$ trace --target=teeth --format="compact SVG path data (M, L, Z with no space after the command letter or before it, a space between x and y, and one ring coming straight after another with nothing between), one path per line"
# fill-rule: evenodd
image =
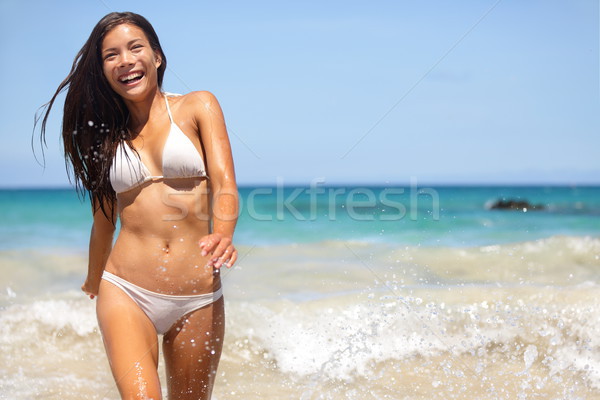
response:
M142 73L140 72L135 72L125 76L118 79L122 82L123 82L131 80L142 76Z

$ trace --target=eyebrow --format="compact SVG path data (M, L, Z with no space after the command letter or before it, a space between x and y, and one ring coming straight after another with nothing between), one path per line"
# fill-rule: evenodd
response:
M143 39L141 38L137 38L128 42L127 45L129 46L135 42L137 41L141 41ZM104 53L108 51L114 51L117 49L113 47L114 48L109 48L102 50L102 53Z

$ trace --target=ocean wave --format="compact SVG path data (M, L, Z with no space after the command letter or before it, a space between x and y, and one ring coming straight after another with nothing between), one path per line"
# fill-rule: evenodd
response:
M325 293L363 290L367 287L384 283L392 287L401 288L437 285L453 286L466 284L511 286L524 284L535 285L568 286L591 282L598 282L600 267L600 238L586 237L553 236L548 238L531 241L472 247L435 247L395 245L362 241L326 241L313 244L301 244L269 246L239 247L240 259L235 270L226 272L227 283L236 286L239 290L230 294L235 297L278 297L290 293L307 292Z
M56 297L33 300L0 308L0 398L20 400L43 398L48 399L105 399L104 393L114 395L107 362L101 361L106 359L96 321L94 303L74 292L62 294Z
M600 394L600 314L598 302L600 287L594 286L566 291L534 288L500 289L465 288L458 293L441 290L424 290L407 295L403 292L357 297L332 298L302 303L279 302L230 304L229 312L235 315L229 323L230 340L226 342L225 358L248 363L260 361L300 380L339 381L351 382L365 380L375 383L381 377L388 379L400 368L411 367L414 371L438 370L429 378L440 385L451 375L457 386L479 382L511 382L512 388L505 388L516 393L526 384L533 390L550 387L558 383L580 385L577 377L584 377L585 390ZM498 367L498 362L505 363L505 369Z
M429 251L439 249L459 249L468 251L473 250L478 250L484 252L488 252L498 250L504 248L513 249L522 246L525 251L531 252L568 250L580 253L592 253L597 254L600 249L600 237L590 236L579 236L553 235L533 240L476 246L450 246L410 244L398 244L381 241L362 240L357 238L348 240L330 239L307 243L299 242L271 244L242 245L239 247L243 249L256 248L268 248L274 250L280 249L283 251L299 249L331 250L342 249L348 246L367 248L372 248L382 251L401 248L406 250L417 249Z
M83 302L79 299L48 299L34 301L28 304L17 304L6 307L0 313L0 345L11 345L20 335L14 334L18 332L26 335L37 336L48 334L53 335L70 335L82 337L98 333L95 315L94 302Z
M329 296L311 300L295 301L285 299L244 301L226 299L227 325L225 344L216 391L218 399L253 398L305 398L348 399L381 398L397 399L508 398L588 399L600 397L600 286L592 282L566 288L526 285L509 287L466 285L449 289L445 287L396 288L384 285L363 292ZM0 363L4 377L0 379L3 394L15 399L37 398L92 399L117 396L107 363L102 346L92 302L73 293L0 309Z

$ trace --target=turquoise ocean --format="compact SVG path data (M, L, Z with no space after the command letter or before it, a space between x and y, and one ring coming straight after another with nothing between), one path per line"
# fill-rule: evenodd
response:
M222 272L227 320L225 344L213 398L219 399L600 399L600 186L327 186L316 184L305 186L240 186L241 209L235 239L240 257L236 267ZM96 322L94 304L79 289L87 270L87 250L91 220L89 201L79 199L73 189L0 189L0 399L118 399ZM500 200L525 201L517 209L501 210L492 207Z

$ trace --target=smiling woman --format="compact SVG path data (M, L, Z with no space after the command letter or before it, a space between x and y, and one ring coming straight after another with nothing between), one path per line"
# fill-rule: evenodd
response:
M168 95L161 90L167 60L153 28L142 16L131 13L110 13L99 22L76 58L70 73L60 85L49 103L41 125L43 138L48 115L58 94L68 87L64 110L62 135L67 162L72 168L77 190L88 193L92 202L93 224L90 237L88 276L81 289L93 299L97 297L97 316L113 375L123 399L161 399L161 390L157 372L158 360L157 335L162 335L169 399L210 399L223 344L224 328L224 306L219 269L224 265L231 268L237 258L237 249L231 244L238 213L238 199L232 155L222 112L215 96L205 90L180 96ZM121 231L112 246L117 218L121 220ZM181 212L173 217L173 209L180 211L194 209L195 213Z
M157 71L162 63L160 51L154 51L141 29L133 25L122 24L110 31L104 38L101 54L103 61L103 71L112 89L118 94L125 99L134 95L130 91L134 89L139 92L145 89L140 83L151 84L157 81ZM135 65L134 69L123 69L122 65Z

